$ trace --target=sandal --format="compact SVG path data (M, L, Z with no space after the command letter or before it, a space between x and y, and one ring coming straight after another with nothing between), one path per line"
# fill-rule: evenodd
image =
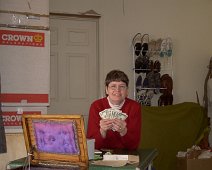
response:
M150 57L153 57L156 53L156 41L155 40L151 40L148 45L149 45L148 53L146 54Z
M170 37L169 36L166 40L167 44L166 46L167 56L170 57L172 56L172 41Z
M154 63L154 72L157 73L161 71L161 64L159 60L156 60Z
M145 56L148 51L149 35L148 34L144 34L141 39L142 44L141 49L142 55Z
M136 91L139 92L142 88L142 77L143 76L139 75L136 81Z
M140 56L141 51L142 47L141 37L141 33L137 33L134 37L132 43L134 48L134 52L136 56Z
M162 39L157 39L156 42L155 50L155 54L158 55L160 54L161 47Z
M165 57L167 52L166 50L167 46L167 40L165 39L163 39L161 43L160 53L160 57Z
M140 55L138 58L137 56L137 59L135 61L135 71L138 75L139 74L143 71L141 69L142 65L142 61L143 63L142 58Z

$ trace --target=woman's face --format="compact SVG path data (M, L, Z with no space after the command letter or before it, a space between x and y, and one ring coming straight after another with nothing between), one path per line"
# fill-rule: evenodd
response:
M127 96L128 94L128 87L125 85L127 84L121 81L120 82L114 81L112 81L114 82L110 82L108 86L106 86L106 94L108 95L109 99L112 104L117 105L121 104Z

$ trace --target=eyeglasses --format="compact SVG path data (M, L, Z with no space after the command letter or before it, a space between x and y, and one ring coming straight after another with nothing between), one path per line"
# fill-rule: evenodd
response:
M125 85L118 85L120 86L114 85L108 86L109 88L110 89L116 91L114 90L119 90L123 91L127 89L127 86Z

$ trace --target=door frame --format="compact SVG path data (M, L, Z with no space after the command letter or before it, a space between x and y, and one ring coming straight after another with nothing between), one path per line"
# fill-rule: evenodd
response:
M76 14L58 13L51 13L50 11L50 19L69 19L83 21L91 21L96 23L96 48L97 62L96 69L97 67L96 82L97 80L96 85L97 83L96 93L97 97L100 97L100 94L102 97L101 91L100 76L101 78L100 61L100 54L99 45L100 41L99 28L99 20L101 16L99 15L92 15L80 14ZM50 47L51 49L51 44Z
M80 20L87 20L91 21L96 22L97 29L97 38L96 42L97 46L96 51L97 49L97 69L98 71L96 79L97 79L97 96L99 97L103 95L101 92L102 89L100 88L102 87L100 81L101 83L101 72L100 67L101 63L100 58L100 49L99 51L100 43L100 35L99 24L99 20L101 17L102 16L97 13L91 14L88 13L87 15L86 13L82 14L76 14L64 13L60 13L50 12L49 15L50 18L61 18L59 19L66 18L74 18ZM50 43L50 47L51 49L51 45Z

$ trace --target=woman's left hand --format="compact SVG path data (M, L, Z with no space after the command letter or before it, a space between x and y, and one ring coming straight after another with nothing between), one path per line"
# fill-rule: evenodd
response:
M113 122L113 128L112 129L120 133L121 136L124 136L127 132L126 122L124 120L118 119L114 119Z

